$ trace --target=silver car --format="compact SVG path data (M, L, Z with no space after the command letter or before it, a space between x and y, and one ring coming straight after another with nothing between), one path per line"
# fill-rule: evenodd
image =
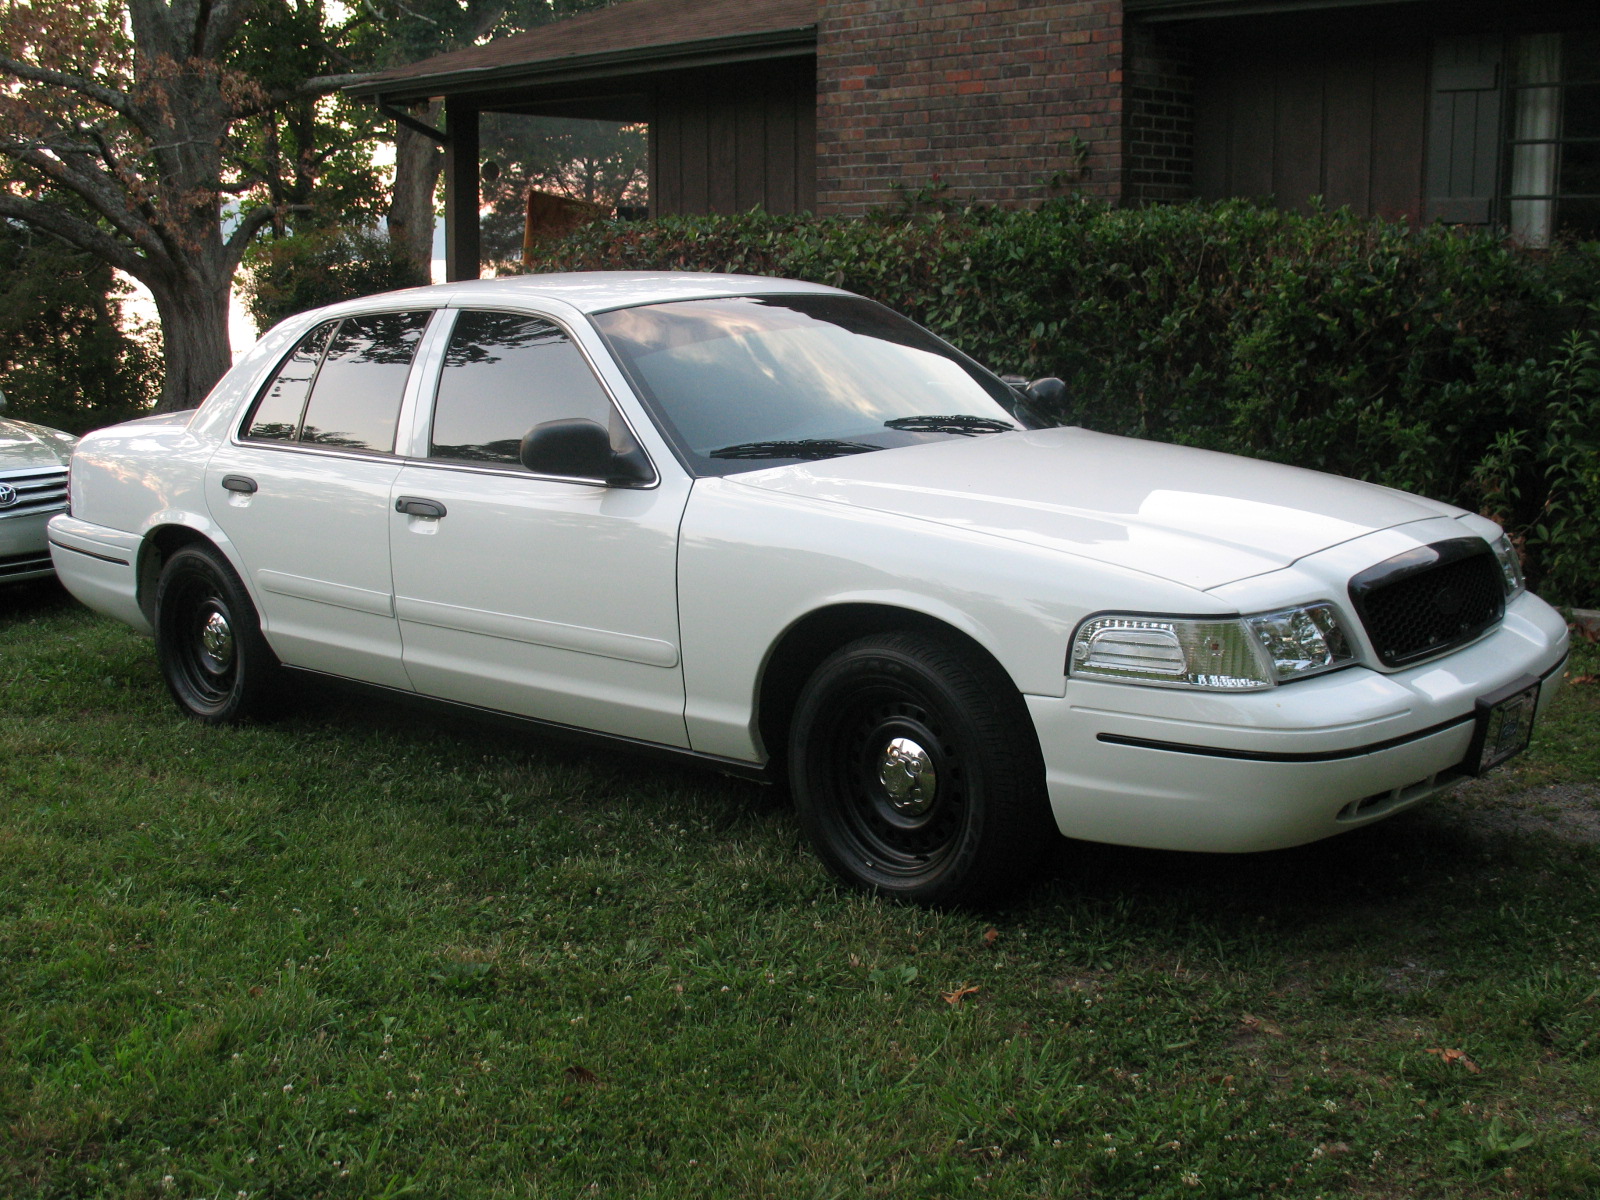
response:
M7 401L0 391L0 585L49 576L54 573L45 532L49 517L66 509L68 464L78 438L56 429L3 417Z

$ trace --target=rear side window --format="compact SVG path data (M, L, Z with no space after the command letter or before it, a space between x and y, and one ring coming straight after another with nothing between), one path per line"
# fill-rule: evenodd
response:
M611 417L611 403L583 356L560 328L549 321L524 315L468 310L459 314L448 345L438 387L430 436L429 458L441 460L486 463L518 467L521 438L538 424L555 419L585 418L607 426Z
M376 314L349 318L319 327L302 341L263 393L247 423L245 436L256 440L289 441L391 454L400 406L410 365L430 316L428 312Z
M297 438L306 400L331 334L339 323L335 321L318 326L298 345L259 399L243 436L258 440L293 441Z

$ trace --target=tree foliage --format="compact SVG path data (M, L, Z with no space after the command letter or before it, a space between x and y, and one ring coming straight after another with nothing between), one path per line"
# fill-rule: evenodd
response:
M324 165L302 141L272 136L273 122L338 86L338 77L311 73L329 59L324 41L284 35L271 53L252 63L244 30L271 26L287 31L325 21L320 0L52 0L47 4L16 0L0 16L0 150L13 175L0 189L0 215L47 232L140 280L149 288L161 317L166 368L160 406L169 409L196 402L230 363L226 318L229 287L242 255L257 230L297 203ZM225 228L224 208L235 213Z
M150 337L123 332L117 306L130 289L114 279L111 268L95 257L11 222L0 221L0 387L9 399L6 415L78 433L137 416L152 402L159 372L156 353Z
M330 228L264 242L252 253L249 283L246 292L248 309L258 329L262 331L298 312L352 298L430 282L398 243L370 228Z

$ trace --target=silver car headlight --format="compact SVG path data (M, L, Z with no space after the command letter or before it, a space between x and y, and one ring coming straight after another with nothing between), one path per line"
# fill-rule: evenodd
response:
M1519 556L1508 535L1503 533L1491 545L1503 574L1506 598L1509 601L1526 590L1526 583L1522 573Z
M1069 662L1070 675L1151 685L1221 691L1259 690L1354 663L1355 655L1333 605L1320 603L1231 619L1213 619L1117 614L1099 615L1084 622L1074 635Z

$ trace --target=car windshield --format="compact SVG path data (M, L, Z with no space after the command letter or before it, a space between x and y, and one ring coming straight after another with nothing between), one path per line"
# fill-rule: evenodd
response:
M699 474L717 475L951 438L985 436L1034 424L1014 409L1021 397L924 329L870 301L843 295L744 297L672 302L609 311L593 318L603 336L687 464Z

